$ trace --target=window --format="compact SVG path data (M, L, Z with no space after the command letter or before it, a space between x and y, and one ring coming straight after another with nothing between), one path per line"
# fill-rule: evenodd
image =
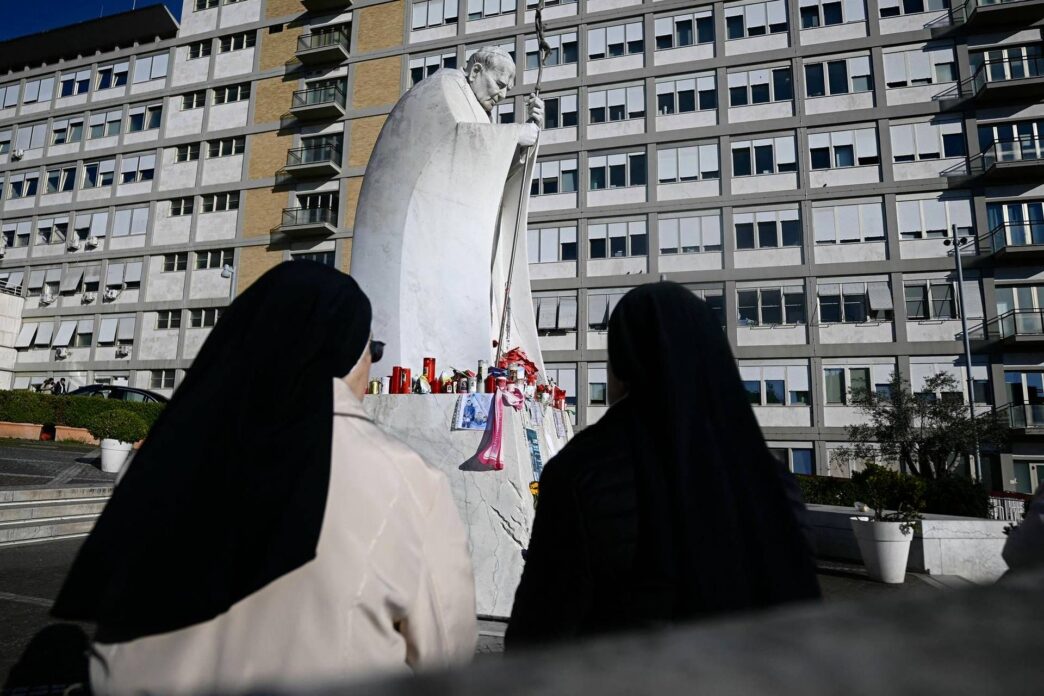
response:
M588 326L590 330L603 331L607 329L609 319L618 302L626 294L626 290L599 290L588 293Z
M239 206L240 196L238 191L210 194L202 196L202 212L205 213L238 210Z
M18 127L15 142L15 150L30 150L42 148L46 141L47 123L37 123L39 124L23 125Z
M455 52L440 54L417 58L411 58L410 62L411 86L414 85L442 68L455 68L457 63Z
M255 46L256 40L256 31L246 31L224 36L219 38L219 52L222 53L250 48Z
M190 309L190 328L206 328L213 327L219 318L222 310L219 308L211 308L207 309Z
M187 251L179 253L172 253L163 255L163 263L162 270L165 272L170 272L183 271L187 269L188 255Z
M325 252L313 252L291 253L291 260L299 261L301 260L310 261L332 267L336 267L335 251L327 251Z
M130 108L128 112L128 132L137 132L158 129L162 118L162 105L159 104L144 106Z
M884 241L885 237L883 207L880 202L859 203L855 202L847 203L836 202L820 206L813 205L813 226L814 238L817 245Z
M577 33L573 31L546 36L546 40L551 49L544 67L560 65L574 64L578 63L578 52ZM525 44L525 70L537 70L540 58L537 40L533 38L527 38Z
M90 115L88 138L95 139L119 135L121 129L122 115L122 110L118 109L105 113L94 113Z
M241 101L248 100L250 96L250 83L240 83L242 84L230 85L214 89L214 104L217 105Z
M127 84L129 68L129 61L122 62L98 68L97 86L96 89L101 90L125 86Z
M593 156L588 159L589 171L589 183L591 191L634 186L645 186L647 182L646 154L642 152L632 152Z
M559 388L566 392L566 405L575 409L577 402L577 370L575 364L563 364L547 363L545 366L545 376Z
M114 237L118 237L132 235L144 235L147 231L150 214L150 209L148 205L144 205L131 208L118 209L115 213L113 231L112 233Z
M539 294L534 296L534 310L537 323L538 332L542 335L562 334L566 332L577 330L577 298L576 294L560 295L551 295Z
M8 190L10 199L30 198L35 197L38 191L39 175L35 173L20 173L12 174L8 179Z
M42 218L37 221L37 242L40 244L60 244L65 242L67 238L69 222L68 216L53 218Z
M861 323L869 321L890 321L893 309L891 292L886 281L867 282L820 283L817 290L821 323Z
M605 90L592 91L588 93L589 122L593 124L598 123L644 118L646 110L644 85L634 85L625 87L612 88Z
M195 161L200 158L200 143L192 143L177 146L175 161L178 162L186 162Z
M0 132L0 154L10 154L11 148L12 130L9 128Z
M791 325L804 324L806 320L804 287L800 284L795 286L737 289L737 298L740 326L756 326Z
M841 24L849 22L866 21L863 0L800 0L801 30Z
M575 226L564 226L560 227L546 227L528 230L528 245L529 263L547 263L565 261L576 261L578 253L577 244L577 230Z
M872 91L873 87L870 57L866 55L843 59L805 65L806 96L811 98L834 95Z
M949 8L950 4L949 0L879 0L879 11L880 17L884 18L926 12L932 12L945 10Z
M805 364L783 365L771 365L751 364L743 362L738 367L751 404L759 406L809 406L811 402L809 384L809 367Z
M188 46L188 59L193 60L208 57L212 54L212 40L208 39L191 43Z
M245 150L245 136L237 136L237 137L208 141L208 158L224 157L242 154Z
M956 303L954 282L943 279L931 280L904 282L904 292L908 319L917 320L942 320L955 319L959 317Z
M803 241L798 209L782 209L754 212L742 212L737 210L733 217L737 250L744 250L786 247L800 247Z
M416 31L424 28L457 23L457 0L422 0L412 4L412 14L411 29Z
M199 90L182 95L182 99L181 106L182 110L188 110L202 108L205 106L206 96L206 90Z
M55 78L50 76L27 81L25 85L22 100L23 104L38 103L49 103L54 96Z
M892 125L890 131L894 163L945 158L963 157L966 153L962 121L952 121L939 123L925 122L912 124Z
M545 195L563 193L573 193L577 191L577 163L576 159L538 162L534 168L531 189L531 195Z
M467 21L475 21L487 17L497 16L502 14L513 13L516 11L516 0L468 0L467 5Z
M52 123L52 145L58 145L78 142L82 140L83 134L83 118L76 118L78 119L57 120Z
M796 171L794 136L782 136L772 139L762 139L750 141L739 141L731 143L733 168L733 176L737 177L741 176L762 175Z
M678 113L688 113L700 110L712 110L717 108L717 98L714 72L697 74L687 78L660 80L656 82L657 106L657 114L662 115L668 115Z
M860 395L868 393L872 390L877 393L886 392L895 368L893 363L854 366L829 366L823 368L826 405L851 405L857 403Z
M883 53L885 81L888 89L897 88L954 82L957 78L956 58L954 47L928 47Z
M742 72L729 73L727 77L729 92L729 105L732 107L792 100L793 96L791 69L787 67L773 69L769 68Z
M1 229L6 246L14 248L25 247L29 245L31 233L31 220L24 220L16 222L5 222Z
M966 403L967 373L964 360L956 357L912 357L910 367L910 382L913 393L919 398L934 401L938 399L944 400L951 399L957 403ZM988 403L992 400L989 392L988 365L972 363L973 394L975 403ZM954 379L956 391L928 391L927 381L940 373L944 373ZM1022 403L1021 399L1012 401L1009 394L1009 402ZM1019 373L1005 373L1006 377Z
M737 6L734 4L725 6L726 34L726 41L775 33L785 33L788 29L785 0L771 0L770 2L745 4Z
M657 151L658 167L658 183L668 183L701 180L711 180L720 178L720 170L717 144L704 144L677 148L662 149Z
M589 363L588 368L588 399L589 405L596 406L603 406L608 404L607 383L607 369L605 363Z
M947 236L952 225L957 225L959 234L972 234L971 200L949 200L932 198L916 200L897 200L897 214L901 239L943 238Z
M633 257L646 256L648 252L648 238L645 220L637 221L588 224L588 231L590 259Z
M223 249L219 250L213 250L196 252L196 261L195 270L214 269L221 269L226 265L232 265L233 261L234 253L232 249Z
M492 122L504 124L515 123L514 103L510 101L505 101L499 103L495 106L491 115ZM549 128L547 121L545 115L545 128ZM545 104L550 100L545 100Z
M63 192L68 192L74 190L75 186L77 169L76 164L71 166L61 167L53 169L47 171L47 175L45 193L49 194Z
M588 60L594 60L617 57L634 54L642 54L644 50L643 29L641 21L592 29L588 30Z
M135 61L132 82L136 84L158 79L164 79L167 75L169 54L164 52L148 56L137 57Z
M702 10L697 12L656 18L654 24L655 44L656 51L714 42L714 27L713 14L711 10Z
M90 237L101 238L107 234L109 214L106 210L94 212L77 213L74 219L74 231L78 239L82 241Z
M569 94L544 98L545 110L545 129L551 129L576 126L578 122L577 94Z
M195 0L194 5L194 11L199 11L218 7L220 0Z
M170 216L184 216L193 214L194 202L194 197L191 196L172 199L170 202Z
M68 97L86 93L90 90L91 78L91 69L89 68L62 74L60 78L60 97ZM7 95L4 100L4 107L17 103L17 86L15 86L15 91L13 103L8 104L8 100L10 96L10 87Z
M813 170L873 165L879 164L879 158L875 127L852 130L836 131L825 133L814 133L807 135L810 153L810 165Z
M176 371L173 369L163 369L159 370L150 370L150 389L173 389L175 382L175 377ZM180 327L180 312L179 314L179 325Z
M121 174L120 183L124 184L145 182L153 180L154 176L155 160L155 155L151 154L142 154L144 155L124 156L121 163Z
M721 218L719 214L687 215L668 218L660 217L658 223L660 255L684 254L721 251Z

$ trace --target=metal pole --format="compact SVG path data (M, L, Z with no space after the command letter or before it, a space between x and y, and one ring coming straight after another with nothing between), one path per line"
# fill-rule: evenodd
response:
M951 228L952 241L954 252L955 266L958 279L958 292L966 368L967 388L969 409L974 439L974 469L976 480L982 482L981 460L978 437L975 431L975 416L972 365L972 355L968 330L966 308L963 286L963 269L960 255L961 247L961 242L957 232L957 225L953 224Z

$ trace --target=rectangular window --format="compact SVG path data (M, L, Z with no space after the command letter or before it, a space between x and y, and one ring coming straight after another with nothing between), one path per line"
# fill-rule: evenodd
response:
M188 256L187 252L165 254L163 257L163 271L168 272L183 271L187 269Z
M625 154L621 153L589 157L588 161L590 190L597 190L646 185L646 157L643 151Z
M199 90L182 95L181 106L182 110L188 110L202 108L205 106L206 96L206 90Z
M134 84L167 78L169 54L165 52L147 56L140 56L135 59L132 81Z
M588 60L595 60L635 54L642 54L644 50L643 27L640 21L631 23L597 28L588 30Z
M247 32L242 32L220 37L219 42L219 52L224 53L232 51L241 50L255 46L256 40L256 31L249 31Z
M666 183L718 179L720 175L718 156L718 147L715 143L677 148L663 149L657 151L658 165L658 183Z
M150 370L150 389L174 389L176 371L173 369L163 369L161 370ZM179 327L180 325L180 312L179 314Z
M810 98L826 96L871 91L873 87L870 56L866 55L820 63L805 64L806 96Z
M221 308L212 308L208 309L190 309L190 328L209 328L215 325L220 316Z
M196 261L195 270L214 269L221 269L226 265L232 265L234 253L232 249L223 249L219 250L213 250L196 252Z
M577 94L569 94L545 98L545 129L551 129L577 126L578 122Z
M656 18L654 22L655 44L655 51L664 50L714 42L714 27L713 14L711 10L702 10L697 12Z
M661 255L683 254L721 251L721 217L717 213L712 215L686 216L675 218L659 218L659 242Z
M212 50L212 40L208 39L207 40L199 41L189 44L188 49L188 58L191 60L198 59L211 56Z
M647 233L645 220L626 222L596 223L588 224L588 231L590 258L631 257L647 256L648 251Z
M124 156L121 163L121 173L120 184L140 183L153 180L154 176L155 162L155 155L149 154L144 155Z
M220 4L220 0L194 0L194 11L200 11L208 9L215 8Z
M182 314L181 310L161 310L157 312L156 330L178 329L181 325L181 318Z
M239 191L210 194L202 196L202 207L201 212L205 213L238 210L240 199Z
M456 24L458 19L458 11L457 2L453 0L421 0L412 4L411 25L411 30L418 30L446 24Z
M59 96L64 97L73 96L89 92L91 83L91 76L92 72L90 68L62 74L60 78L60 91ZM11 96L10 87L4 100L5 107L14 105L17 101L18 96L17 91L17 86L15 86L15 92L13 101L9 104L8 102Z
M937 159L941 157L964 157L966 153L963 126L959 120L939 123L925 122L910 124L891 125L890 130L894 162L906 162Z
M194 201L194 197L190 196L188 197L184 197L172 199L170 202L170 216L181 216L190 215L193 213Z
M214 89L214 104L217 105L247 100L250 96L250 83L243 83L235 85L230 85Z
M200 143L191 143L193 144L178 145L176 151L175 162L184 162L195 161L200 158Z
M433 74L442 68L451 68L456 67L456 54L451 52L439 55L435 55L417 58L411 58L409 63L411 79L411 85L415 85L425 78ZM534 39L534 52L536 49L536 43Z
M857 130L835 131L828 133L811 133L808 137L810 165L813 170L857 166L875 165L879 163L879 155L875 128L862 128Z
M610 122L644 118L646 108L644 86L637 85L624 87L613 87L606 90L593 91L589 92L588 96L590 123Z
M546 263L577 260L577 230L575 226L566 227L548 227L528 230L528 239L529 263Z
M796 171L796 162L794 140L793 136L783 136L771 139L748 141L737 141L732 143L733 175L738 176L763 175L783 172Z
M764 3L751 3L738 6L730 5L725 5L726 35L726 40L732 40L777 33L785 33L788 29L785 0L772 0Z
M538 162L534 167L531 189L531 195L548 195L562 193L576 193L578 184L577 171L577 161L573 159Z
M245 136L237 136L237 137L208 141L208 158L224 157L242 154L245 150Z

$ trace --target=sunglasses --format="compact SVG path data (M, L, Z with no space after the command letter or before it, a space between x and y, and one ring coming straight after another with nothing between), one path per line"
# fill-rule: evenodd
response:
M369 345L370 347L370 355L372 363L377 363L382 359L385 346L385 342L379 341L371 340Z

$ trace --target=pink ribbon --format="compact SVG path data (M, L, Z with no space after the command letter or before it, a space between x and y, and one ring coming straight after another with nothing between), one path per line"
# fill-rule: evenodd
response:
M479 462L495 470L500 470L504 468L502 457L504 408L505 404L512 407L516 410L521 410L524 404L524 393L515 385L511 385L506 388L499 388L494 395L493 400L491 417L493 422L489 437L484 447L481 448L477 456Z

